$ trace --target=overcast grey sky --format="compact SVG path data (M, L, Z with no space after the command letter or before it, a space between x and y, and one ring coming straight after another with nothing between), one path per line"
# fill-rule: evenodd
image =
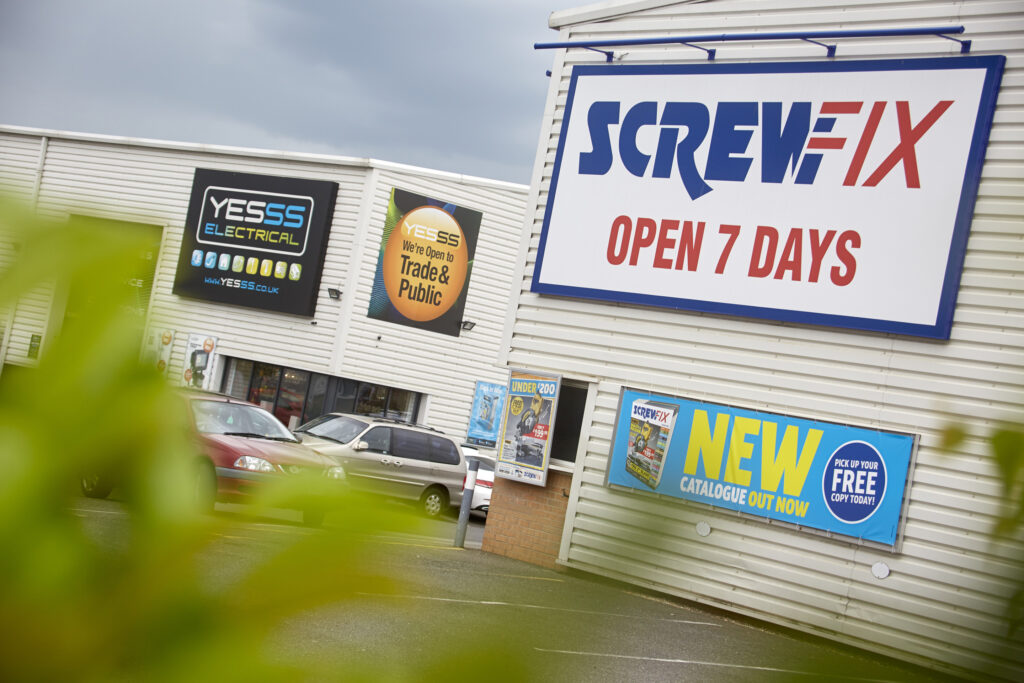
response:
M529 183L554 53L532 49L535 42L558 40L546 23L552 11L589 4L571 0L368 0L359 2L344 0L0 0L0 124L180 141L366 157L522 183Z

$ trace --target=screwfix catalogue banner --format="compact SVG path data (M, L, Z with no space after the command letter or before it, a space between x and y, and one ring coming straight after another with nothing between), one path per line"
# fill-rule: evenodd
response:
M534 292L948 339L975 200L1005 58L999 55L908 60L677 65L582 65L573 68L532 286Z
M910 465L916 445L915 435L862 428L662 395L631 389L622 389L607 473L607 484L704 504L893 547L898 541Z

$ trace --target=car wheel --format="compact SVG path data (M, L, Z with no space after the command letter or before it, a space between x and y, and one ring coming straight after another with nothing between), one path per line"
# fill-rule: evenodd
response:
M107 498L113 487L99 475L95 474L81 476L80 484L81 490L86 497L100 499Z
M208 513L213 511L216 499L217 489L217 482L215 469L211 463L204 460L198 461L194 492L194 498L197 509L202 512Z
M322 525L325 518L325 512L323 509L315 508L307 508L303 510L303 525L311 527L319 527Z
M438 487L432 487L425 492L421 499L421 510L429 517L438 517L448 507L449 501L449 495L445 489Z

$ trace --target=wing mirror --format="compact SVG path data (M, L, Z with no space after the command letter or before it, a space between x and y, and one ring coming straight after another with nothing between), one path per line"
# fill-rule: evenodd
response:
M364 440L360 440L353 445L353 451L364 451L369 449L369 444Z

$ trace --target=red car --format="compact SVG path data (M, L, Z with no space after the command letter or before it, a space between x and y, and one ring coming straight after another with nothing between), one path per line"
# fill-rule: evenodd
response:
M199 472L196 491L199 505L211 509L214 501L244 502L268 482L290 476L312 476L335 480L345 480L344 469L331 460L306 447L272 414L253 404L222 395L193 392L183 392L199 449ZM114 485L106 478L91 475L82 478L82 491L86 496L102 498L108 496ZM315 495L302 503L303 522L315 526L323 522L324 506L317 503Z

